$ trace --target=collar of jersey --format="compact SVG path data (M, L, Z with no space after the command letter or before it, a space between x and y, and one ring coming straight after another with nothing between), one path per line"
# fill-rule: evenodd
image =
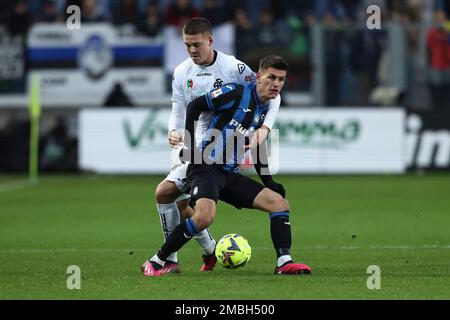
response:
M214 56L212 62L210 64L203 66L201 66L205 68L211 66L216 62L218 53L217 52L216 50L212 50L214 51Z
M252 91L257 103L257 105L259 105L265 108L268 107L269 103L269 101L264 104L262 102L260 99L260 98L257 92L257 85L256 83L254 84L253 85Z

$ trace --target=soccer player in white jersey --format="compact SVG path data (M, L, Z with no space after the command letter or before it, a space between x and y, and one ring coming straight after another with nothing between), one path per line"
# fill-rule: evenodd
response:
M184 131L186 110L187 105L197 97L218 88L227 83L236 83L243 84L255 81L256 75L247 65L234 57L213 49L212 27L209 21L204 18L193 18L186 23L183 28L183 38L189 57L175 68L172 81L172 112L170 117L168 138L170 146L174 149L172 156L173 161L170 174L158 185L155 193L157 206L165 240L182 219L191 217L194 213L188 204L189 195L184 193L188 187L186 183L186 171L188 164L181 164L178 155L183 142L182 132ZM216 242L206 229L194 236L204 251L201 271L212 271L216 262L214 251ZM273 124L280 105L280 96L271 101L263 126L256 132L250 144L254 145L260 143L266 138ZM196 135L199 142L211 120L211 113L202 113L199 119ZM167 259L166 266L173 272L181 272L178 263L177 253L173 252Z

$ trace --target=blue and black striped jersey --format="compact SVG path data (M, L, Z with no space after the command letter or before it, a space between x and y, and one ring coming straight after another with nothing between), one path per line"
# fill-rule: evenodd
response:
M244 158L245 150L244 146L248 144L250 138L255 131L263 124L268 108L268 103L262 104L257 94L255 84L242 85L233 83L224 85L218 89L208 92L205 96L199 97L201 104L201 111L212 111L213 115L205 136L202 141L197 142L197 146L201 151L205 163L213 164L228 172L237 172ZM188 108L188 114L186 120L186 128L194 129L191 122L197 117L193 116L194 108ZM198 106L196 111L199 112Z

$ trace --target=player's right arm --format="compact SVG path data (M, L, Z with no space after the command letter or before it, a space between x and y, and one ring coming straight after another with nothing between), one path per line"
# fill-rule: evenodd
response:
M186 99L183 92L182 87L182 76L179 68L177 67L174 72L172 80L172 109L171 114L169 120L168 129L169 127L168 135L169 145L173 148L175 148L181 144L183 139L182 137L181 130L184 129L185 122L186 106Z

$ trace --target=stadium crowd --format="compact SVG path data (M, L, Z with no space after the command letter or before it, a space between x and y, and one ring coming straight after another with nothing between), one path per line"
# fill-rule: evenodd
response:
M208 18L214 27L225 22L234 22L236 26L248 29L260 30L258 37L262 42L283 41L283 35L278 35L275 31L293 24L292 18L299 20L300 24L308 26L318 22L328 25L350 24L366 21L366 8L373 3L380 6L383 17L386 21L408 22L413 21L418 22L421 18L421 5L419 0L306 0L302 1L286 0L169 0L24 0L15 1L0 0L0 24L5 24L12 33L25 33L34 22L60 22L65 21L67 6L76 5L81 8L81 21L86 23L93 22L108 22L118 25L130 23L135 25L139 30L150 35L156 35L164 25L173 25L181 27L186 20L192 17L201 16ZM434 7L436 11L448 18L450 14L450 0L434 0Z
M167 25L181 27L186 20L195 16L207 17L215 27L227 22L235 26L235 56L254 67L261 56L275 52L286 58L290 65L291 70L286 87L287 91L311 91L313 64L311 56L311 26L318 24L325 26L326 95L323 105L366 105L370 104L391 105L398 104L408 106L418 103L438 108L448 105L450 88L450 59L449 28L443 27L450 16L450 0L306 0L302 1L286 0L84 0L22 0L16 1L0 0L0 24L13 36L25 37L32 24L40 22L64 22L67 18L66 8L72 4L81 7L81 23L107 22L117 26L128 25L134 26L136 32L152 37L160 36ZM377 88L383 89L385 84L389 82L388 76L389 72L388 37L384 29L377 32L366 28L367 7L373 4L380 6L383 24L394 21L405 27L407 54L405 87L398 89L393 99L386 99L388 92L382 90L377 94ZM422 51L422 60L426 59L426 67L422 69L418 56ZM426 41L421 40L421 30L427 30ZM422 99L425 85L428 89L426 99ZM422 80L415 75L425 74Z

